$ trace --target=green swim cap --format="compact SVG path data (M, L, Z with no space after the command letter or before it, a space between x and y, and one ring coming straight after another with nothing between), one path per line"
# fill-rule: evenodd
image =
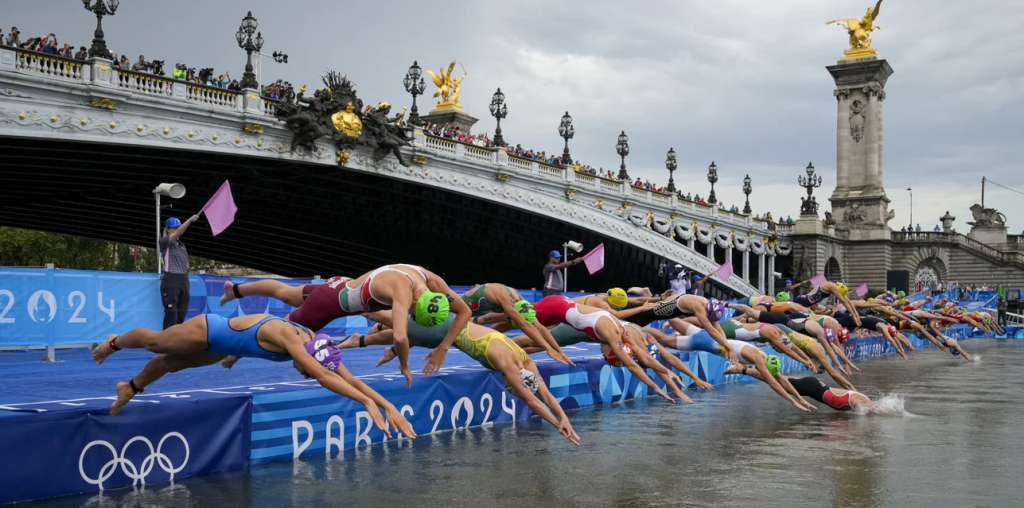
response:
M780 372L781 366L781 362L780 358L776 355L769 355L766 360L766 365L767 369L772 376L776 375Z
M425 327L435 327L445 322L450 312L450 304L447 298L444 294L426 290L421 295L417 301L415 309L415 314L414 318L416 323Z
M776 300L782 302L789 301L790 299L790 295L788 292L782 291L783 292L779 292L776 296Z
M524 317L527 321L531 323L535 322L536 317L536 313L535 309L531 303L525 300L520 300L514 304L515 310ZM508 319L508 321L513 328L519 328L515 321Z
M902 298L906 296L906 293L903 291L898 291L897 294L900 298Z

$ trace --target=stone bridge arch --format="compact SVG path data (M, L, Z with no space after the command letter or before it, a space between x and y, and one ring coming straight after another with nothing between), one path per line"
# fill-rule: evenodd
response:
M904 266L910 271L910 278L912 282L916 281L919 275L925 276L923 272L929 271L933 271L939 282L944 282L948 281L950 261L950 253L948 249L936 246L922 246L915 249L906 257Z
M829 257L825 264L824 270L824 274L827 280L832 281L843 281L842 269L840 264L836 257Z

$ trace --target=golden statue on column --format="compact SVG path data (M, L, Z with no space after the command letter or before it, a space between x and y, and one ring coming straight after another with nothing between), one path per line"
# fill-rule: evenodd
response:
M872 31L881 28L873 23L877 17L883 0L879 0L873 8L868 8L864 17L860 19L839 19L830 21L826 23L827 25L836 23L845 28L849 34L849 42L851 47L845 51L845 56L843 60L850 59L872 57L877 55L877 50L871 47L871 40L868 35Z
M436 109L463 109L459 103L460 85L468 73L464 72L463 76L457 79L453 77L453 73L456 62L452 61L447 71L443 67L439 69L440 76L429 69L424 69L431 76L434 83L438 88L433 97L440 97Z

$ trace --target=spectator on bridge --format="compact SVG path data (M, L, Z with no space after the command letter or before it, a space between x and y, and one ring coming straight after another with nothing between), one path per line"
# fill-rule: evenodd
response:
M671 289L675 295L687 294L691 286L687 271L680 264L676 264L668 273L668 277Z
M86 60L88 57L87 48L83 46L82 45L76 54L75 52L74 59L79 60Z
M901 227L901 232L907 232L907 230L905 226L903 227Z
M237 80L232 80L228 86L228 90L239 92L241 89L239 84Z
M786 224L788 224L792 225L794 222L790 215L787 215L786 222Z
M68 43L64 43L64 46L59 50L57 54L62 57L71 59L74 55L74 48Z
M145 61L144 55L140 55L138 61L132 66L131 70L139 72L146 72L150 65Z
M12 27L10 33L5 40L5 44L8 46L20 47L21 43L19 35L21 34L16 27Z
M934 228L934 232L939 232L941 231L940 226L936 224Z
M921 227L919 223L916 226L915 231L917 232L921 232Z
M543 296L559 295L565 291L563 273L559 270L577 264L582 261L582 258L577 258L571 261L560 262L562 255L556 250L549 252L549 260L543 269L543 273L545 280L543 291Z
M187 314L190 295L190 290L188 277L189 267L189 258L185 245L181 242L180 238L190 225L199 219L198 215L194 215L183 223L175 217L168 218L165 223L164 234L158 242L159 250L164 262L160 288L162 303L164 310L163 330L165 330L174 325L183 323Z
M186 73L186 66L180 63L176 63L172 72L172 77L175 79L184 80Z
M1002 326L1006 326L1007 303L1004 297L1000 296L997 303L998 323Z

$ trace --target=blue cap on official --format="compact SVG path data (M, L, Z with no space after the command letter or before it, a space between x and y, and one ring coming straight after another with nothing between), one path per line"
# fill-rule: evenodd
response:
M171 217L166 220L165 224L165 228L176 228L181 226L181 223L179 219L175 217Z
M561 254L559 251L555 250L554 250L549 253L550 258L551 257L556 258L561 258Z

